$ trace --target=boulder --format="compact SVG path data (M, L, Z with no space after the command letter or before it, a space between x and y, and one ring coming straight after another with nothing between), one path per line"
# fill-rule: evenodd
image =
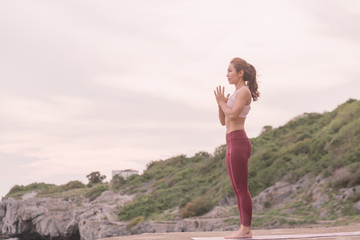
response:
M257 196L253 198L253 207L254 211L261 211L267 208L274 208L279 206L290 202L293 195L306 188L309 184L309 177L310 176L306 175L300 179L294 184L283 181L276 182L273 186L267 188Z
M236 203L236 198L234 197L230 197L226 196L220 200L219 205L220 206L226 206L235 205Z
M11 198L5 201L6 205L6 213L2 220L2 226L1 231L4 236L15 237L22 236L22 238L26 238L26 236L42 236L46 238L58 238L75 239L79 236L77 224L74 223L74 217L76 217L76 213L73 213L66 208L62 208L64 204L61 204L61 201L52 199L36 199L16 200ZM52 209L48 207L52 205Z
M313 207L316 209L320 209L323 204L329 201L329 197L328 195L321 192L319 192L321 191L317 188L312 191L312 197L313 201L312 206Z
M336 200L341 200L345 201L355 196L355 193L356 189L354 188L343 188L339 190L339 192L340 194L336 196L335 197Z
M112 237L131 234L126 231L126 225L118 221L116 215L119 207L121 207L127 202L132 200L131 196L117 194L107 191L97 199L91 203L86 199L78 199L68 200L61 198L35 198L27 197L21 200L10 198L0 202L0 224L2 237L12 238L17 237L21 239L56 239L73 240L84 239L89 240L107 237Z

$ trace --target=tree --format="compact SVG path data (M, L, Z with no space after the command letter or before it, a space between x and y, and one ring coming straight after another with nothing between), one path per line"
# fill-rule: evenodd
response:
M99 171L95 171L97 172L92 172L86 176L89 180L89 183L87 184L93 184L102 183L102 182L106 177L105 175L101 175Z
M111 181L111 184L112 188L116 190L120 189L121 186L126 183L126 180L120 175L117 175L113 176L113 177Z

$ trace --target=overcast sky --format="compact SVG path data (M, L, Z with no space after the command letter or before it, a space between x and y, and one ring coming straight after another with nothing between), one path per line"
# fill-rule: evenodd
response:
M217 107L213 91L218 84L225 85L226 93L232 93L235 89L227 83L226 73L229 62L233 57L242 57L257 68L261 96L257 102L252 103L252 109L247 119L246 128L249 137L257 137L265 125L280 126L301 113L331 111L350 98L360 99L360 1L302 0L294 1L226 0L218 1L200 0L180 1L170 0L72 1L0 0L0 176L0 196L4 196L14 184L26 185L35 182L63 184L71 180L79 180L87 183L86 175L93 171L99 171L111 180L111 170L132 168L142 172L150 161L164 159L181 154L191 156L199 151L213 152L215 148L225 143L225 130L217 120Z

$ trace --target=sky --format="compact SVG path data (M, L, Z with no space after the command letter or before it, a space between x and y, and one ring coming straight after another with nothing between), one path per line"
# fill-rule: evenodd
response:
M225 143L225 129L218 121L217 106L213 91L219 85L225 86L226 93L232 93L235 87L228 84L225 73L232 57L241 57L256 67L261 98L254 102L247 118L245 128L249 137L258 137L264 125L279 127L302 113L331 111L350 98L360 99L360 0L224 0L220 1L190 0L179 1L171 0L124 0L120 1L68 0L0 0L0 9L0 196L5 196L12 186L40 182L64 184L75 179L87 183L86 175L97 170L111 179L111 170L134 169L143 172L149 162L184 154L190 157L200 151L214 152L215 148Z

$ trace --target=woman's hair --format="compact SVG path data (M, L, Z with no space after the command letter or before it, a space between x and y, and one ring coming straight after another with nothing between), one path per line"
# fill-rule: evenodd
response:
M258 90L258 85L256 77L256 72L255 68L244 60L240 58L233 58L230 63L234 65L234 69L235 68L237 73L241 70L245 71L244 72L243 78L246 84L249 88L250 89L253 100L256 101L260 95L259 91Z

